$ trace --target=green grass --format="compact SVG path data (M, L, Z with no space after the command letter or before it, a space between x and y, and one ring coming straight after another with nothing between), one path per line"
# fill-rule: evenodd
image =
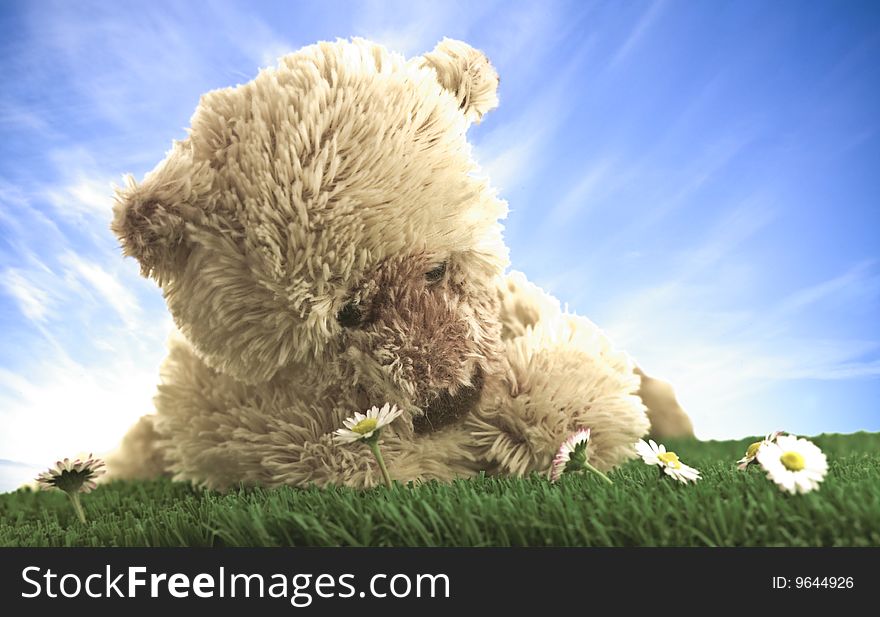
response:
M704 480L693 486L682 486L658 477L657 470L634 461L612 473L613 487L591 476L567 476L555 486L538 476L521 479L483 477L447 484L429 483L411 487L379 488L364 492L342 488L316 489L246 489L223 494L163 480L111 483L82 498L89 522L80 525L63 494L21 491L0 495L0 546L227 546L326 545L433 546L570 546L692 545L880 546L880 433L859 433L851 435L824 435L814 439L830 458L830 473L818 492L794 497L780 492L757 468L739 472L733 464L751 440L716 442L683 441L667 442L686 462L701 469Z

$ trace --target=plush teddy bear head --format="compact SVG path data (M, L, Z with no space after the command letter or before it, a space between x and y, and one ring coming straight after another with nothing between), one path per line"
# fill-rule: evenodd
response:
M468 126L497 104L498 76L482 53L461 42L444 40L430 53L409 61L365 40L320 43L287 56L249 83L204 94L192 119L192 130L140 184L131 180L118 194L112 227L123 247L160 286L177 324L207 365L247 383L313 375L363 384L371 393L416 409L472 393L495 356L500 336L494 283L508 262L499 222L507 209L477 172L465 134Z

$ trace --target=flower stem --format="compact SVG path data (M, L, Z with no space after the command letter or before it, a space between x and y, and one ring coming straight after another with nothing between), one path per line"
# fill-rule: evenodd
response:
M80 500L79 493L75 492L67 493L70 499L77 516L81 523L85 523L86 519L84 513Z
M610 485L613 485L613 481L609 478L605 474L589 463L585 461L584 464L585 468L601 477L602 479Z
M392 488L392 482L380 450L378 444L378 440L369 440L367 443L378 463L385 482L388 488Z

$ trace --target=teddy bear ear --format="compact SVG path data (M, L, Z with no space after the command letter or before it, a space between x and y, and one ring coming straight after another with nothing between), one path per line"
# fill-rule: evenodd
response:
M186 240L186 223L198 217L198 210L192 205L201 174L194 172L189 156L181 156L175 151L139 184L130 176L126 177L126 186L117 189L111 229L119 240L125 255L135 257L140 264L142 276L152 276L161 286L172 276L188 252L188 244ZM194 174L187 178L186 170Z
M119 240L124 254L137 259L140 264L142 276L151 276L161 284L168 278L182 244L185 224L173 201L163 199L146 191L129 176L125 188L117 189L113 221L110 227Z
M498 106L498 95L499 77L486 56L480 51L461 41L445 38L432 51L424 55L424 64L434 69L441 85L455 96L459 102L460 108L470 122L479 122L484 114Z

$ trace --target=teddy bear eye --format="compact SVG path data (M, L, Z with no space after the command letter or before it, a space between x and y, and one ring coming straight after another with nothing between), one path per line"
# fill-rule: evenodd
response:
M428 283L435 283L441 280L445 274L447 266L445 261L439 265L429 271L425 274L425 278Z
M348 328L352 328L357 326L361 323L363 315L359 306L355 302L350 302L341 309L337 315L337 320L341 326Z

